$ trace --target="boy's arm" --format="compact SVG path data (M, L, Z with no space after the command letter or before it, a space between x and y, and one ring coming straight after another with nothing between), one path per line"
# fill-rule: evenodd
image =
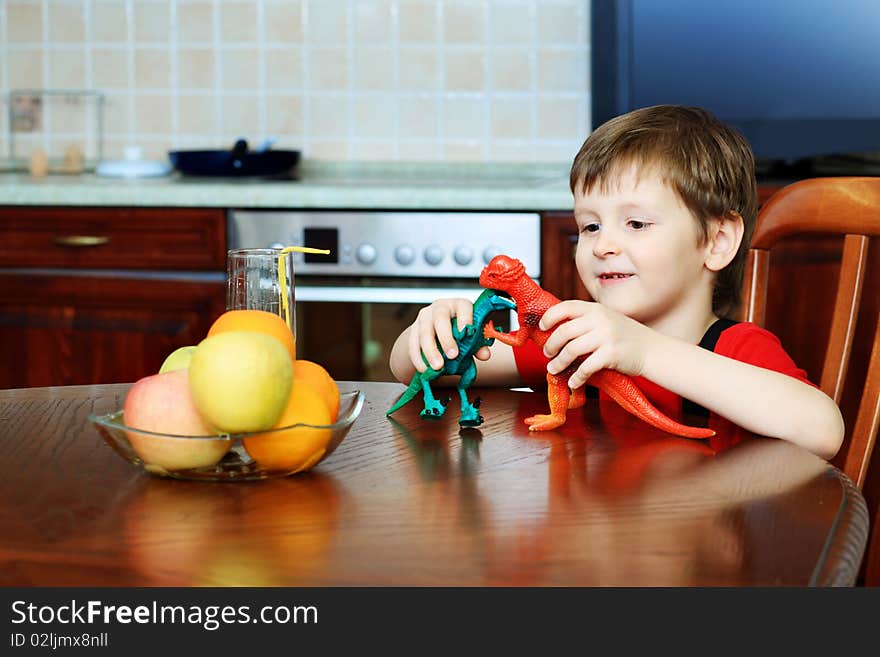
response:
M716 354L698 346L651 331L651 343L645 351L642 376L696 403L752 432L793 442L828 460L836 454L843 440L844 426L839 408L830 398L818 389L787 375Z

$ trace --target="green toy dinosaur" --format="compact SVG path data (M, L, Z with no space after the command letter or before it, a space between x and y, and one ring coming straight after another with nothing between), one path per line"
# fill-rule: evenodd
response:
M495 339L483 337L483 328L493 311L516 309L516 303L488 289L482 292L473 305L473 322L459 332L456 319L452 319L452 332L458 347L458 355L451 359L444 355L444 366L438 370L429 368L423 373L416 371L407 388L394 405L385 414L390 415L410 401L422 390L424 399L424 408L419 415L426 418L440 418L445 412L449 399L437 400L433 395L430 383L439 377L445 375L458 375L460 379L456 387L461 400L461 416L458 424L463 427L475 427L483 423L483 417L479 415L479 397L471 404L467 398L467 389L476 381L476 367L474 355L481 347L491 345Z

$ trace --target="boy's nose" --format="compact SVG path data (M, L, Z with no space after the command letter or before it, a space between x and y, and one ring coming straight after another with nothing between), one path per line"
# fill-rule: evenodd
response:
M594 255L598 257L613 255L619 253L619 248L616 241L610 231L603 227L594 243L593 248Z

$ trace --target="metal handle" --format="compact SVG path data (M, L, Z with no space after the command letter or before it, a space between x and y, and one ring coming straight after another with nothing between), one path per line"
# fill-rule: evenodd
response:
M371 287L307 286L295 285L295 298L297 302L385 303L406 304L429 304L440 298L464 298L474 301L483 290L479 288L399 287Z
M98 246L109 243L110 238L105 236L79 235L69 235L54 238L54 243L60 246L78 248Z

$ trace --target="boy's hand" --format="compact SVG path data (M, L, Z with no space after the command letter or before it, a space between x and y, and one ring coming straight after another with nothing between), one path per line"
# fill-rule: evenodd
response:
M427 370L422 356L422 352L434 370L443 367L444 361L437 344L438 342L448 358L455 358L458 354L458 348L452 333L452 319L456 317L458 330L461 331L473 321L473 304L466 299L453 298L438 300L420 310L416 319L410 328L408 339L408 350L409 356L417 371L422 372ZM474 355L481 360L487 360L491 353L488 347L483 347Z
M606 368L634 376L640 375L644 366L645 345L650 338L651 329L620 313L594 302L568 300L549 308L538 323L541 330L553 330L543 347L544 355L552 359L548 364L548 372L556 374L562 371L578 358L587 356L569 379L569 387L573 389L582 386L593 373Z

